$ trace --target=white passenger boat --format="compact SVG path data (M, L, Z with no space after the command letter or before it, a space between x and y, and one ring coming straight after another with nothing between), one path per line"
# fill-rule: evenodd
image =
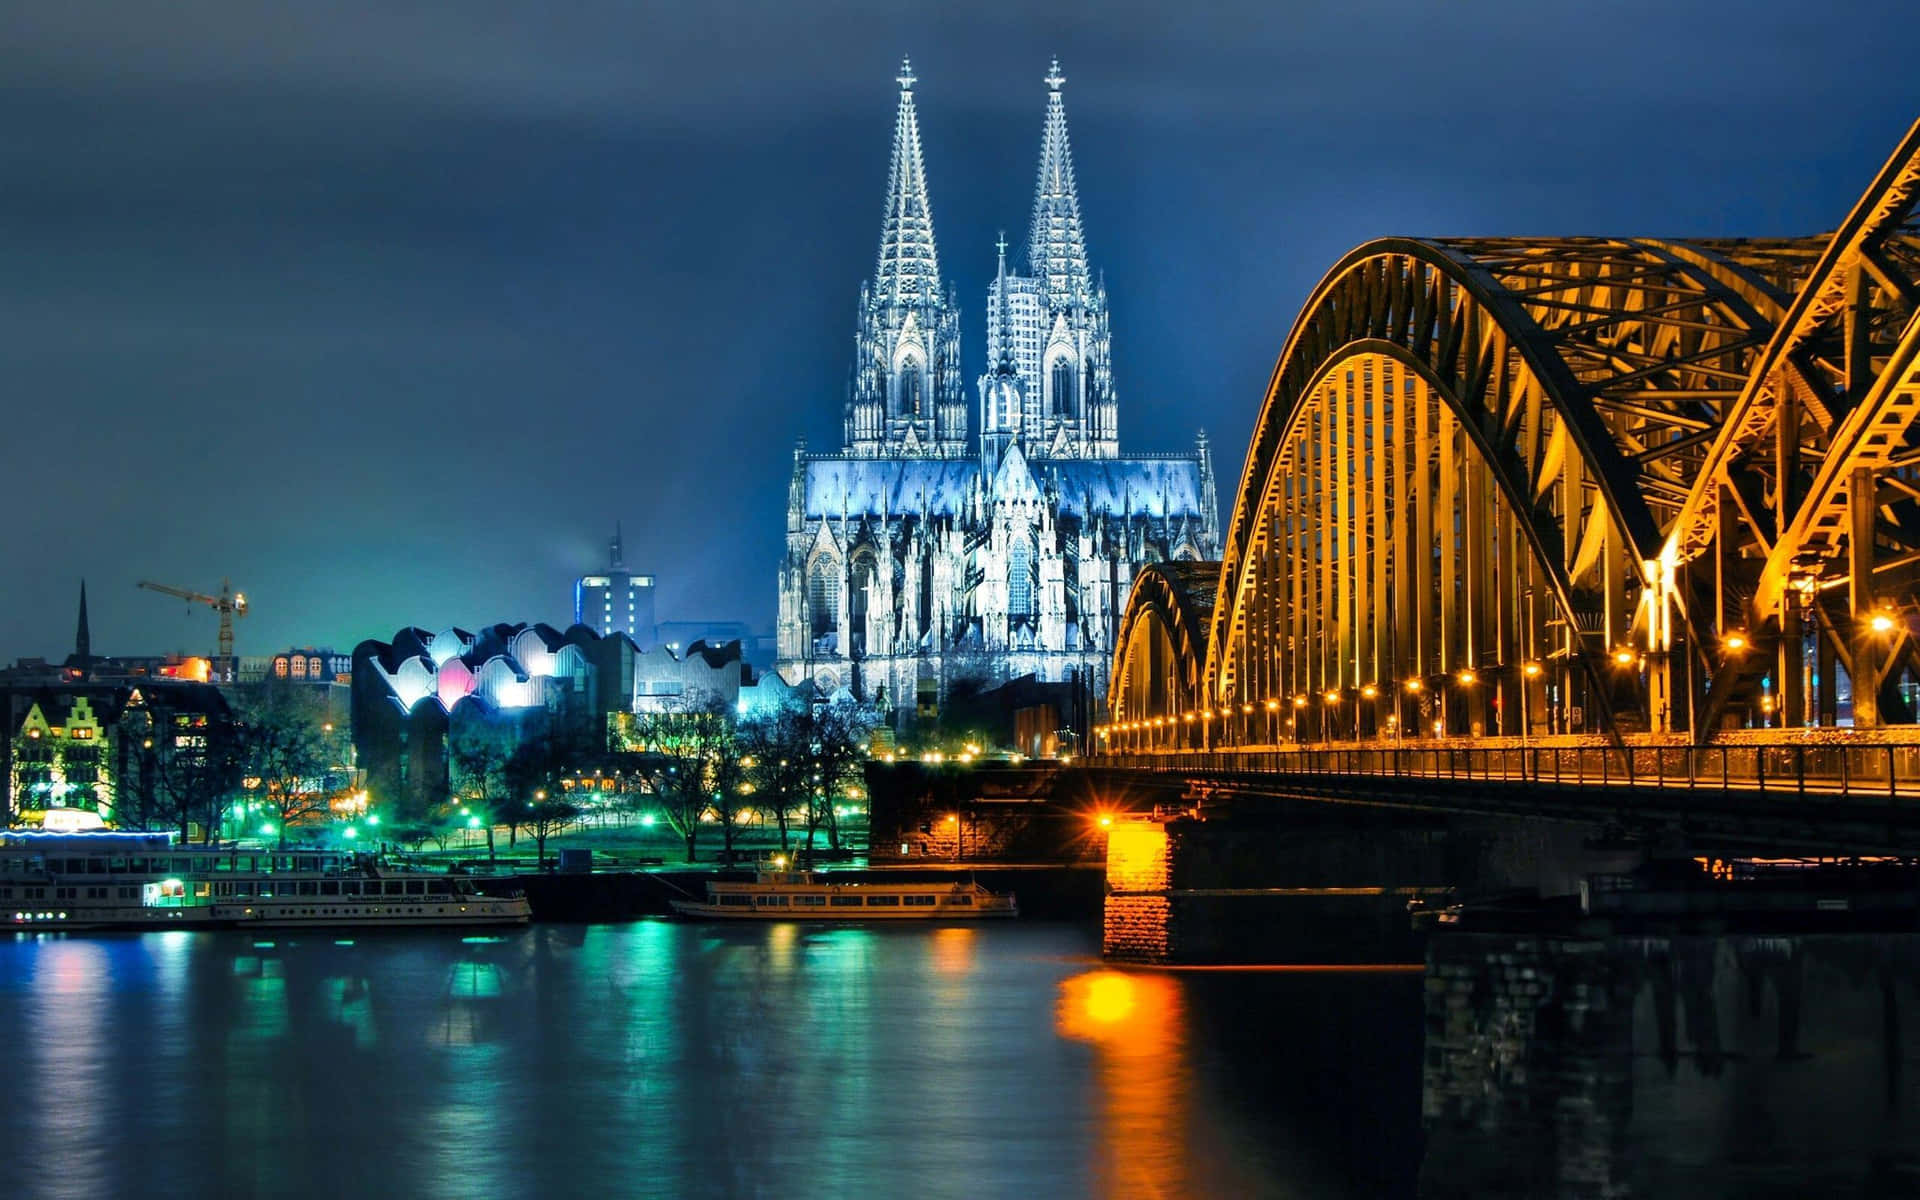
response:
M0 831L0 925L21 929L77 929L342 926L366 927L525 924L532 914L525 896L482 896L468 879L384 870L373 856L333 850L181 845L164 832L39 833Z
M892 883L834 883L813 872L772 864L758 869L754 881L709 880L704 900L670 900L676 914L690 917L728 919L859 921L933 920L944 921L1017 916L1015 896L994 894L972 881Z

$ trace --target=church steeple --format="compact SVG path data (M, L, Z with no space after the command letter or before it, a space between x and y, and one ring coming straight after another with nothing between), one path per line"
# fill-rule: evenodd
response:
M939 266L912 87L916 80L909 61L904 57L899 75L900 95L894 135L881 238L873 294L881 303L912 303L939 296L940 288Z
M854 364L845 419L846 453L861 457L958 457L967 451L967 413L960 382L959 309L951 290L942 288L913 90L917 78L904 58L897 80L900 89L875 277L861 292Z
M1049 90L1028 250L1030 275L1042 284L1050 304L1058 308L1078 301L1084 303L1090 290L1090 276L1061 89L1065 79L1056 56L1044 78Z
M73 665L85 672L89 672L92 664L90 633L86 586L83 578L80 586L77 627Z

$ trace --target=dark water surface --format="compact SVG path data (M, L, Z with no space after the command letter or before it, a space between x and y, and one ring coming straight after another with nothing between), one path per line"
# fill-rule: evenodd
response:
M483 938L437 933L275 937L176 932L115 936L18 935L0 943L0 1021L8 1033L0 1197L528 1197L1403 1197L1868 1197L1920 1195L1920 938L1896 937L1577 939L1454 934L1435 939L1427 971L1124 971L1100 965L1091 930L1039 923L909 928L716 927L647 921L628 925L546 926Z
M615 926L542 926L482 942L442 933L275 937L183 932L0 941L0 1026L9 1031L3 1195L25 1197L317 1195L352 1200L590 1195L705 1197L1393 1196L1411 1192L1418 1168L1422 991L1418 974L1118 972L1099 965L1092 931L1041 924L907 928L715 927L651 921Z

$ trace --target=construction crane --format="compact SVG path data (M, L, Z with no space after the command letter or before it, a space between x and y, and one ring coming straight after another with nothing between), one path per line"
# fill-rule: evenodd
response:
M237 617L244 617L247 612L247 602L244 594L233 591L228 580L223 578L219 594L211 595L143 580L138 583L138 587L183 599L190 604L202 604L212 608L219 614L218 646L220 678L225 682L233 682L235 675L233 620Z

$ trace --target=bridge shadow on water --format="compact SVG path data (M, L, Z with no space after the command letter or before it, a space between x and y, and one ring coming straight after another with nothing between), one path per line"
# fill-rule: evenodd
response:
M1425 983L1422 1093L1427 1138L1417 1194L1436 1200L1483 1196L1757 1198L1920 1196L1920 1089L1910 1026L1920 979L1920 939L1912 935L1707 936L1592 939L1457 933L1435 937Z

